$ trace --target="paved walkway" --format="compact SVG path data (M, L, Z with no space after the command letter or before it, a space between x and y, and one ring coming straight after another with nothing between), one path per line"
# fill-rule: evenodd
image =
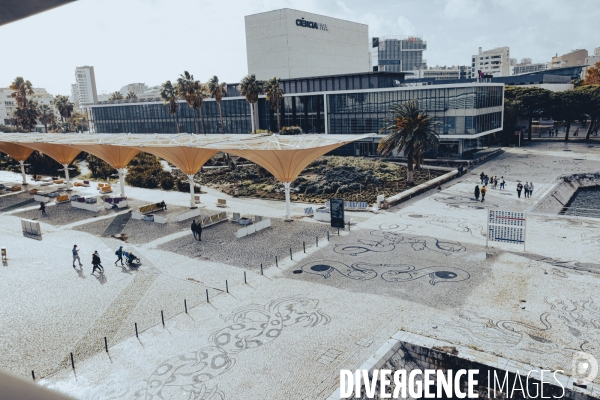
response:
M28 377L33 369L44 378L40 383L83 399L201 399L324 398L333 391L324 378L340 372L339 367L358 367L386 334L374 335L384 326L387 333L402 329L478 349L533 366L570 371L572 352L586 351L600 359L600 307L595 295L599 283L600 221L592 219L542 215L529 215L526 253L521 246L493 243L496 258L486 260L485 235L486 207L528 211L561 174L598 171L600 156L593 149L581 144L543 144L510 150L483 164L439 192L429 193L360 222L350 233L318 242L278 263L264 264L263 276L258 269L181 253L169 248L126 244L143 256L144 266L136 271L113 266L114 250L122 242L80 231L47 227L43 242L22 238L16 215L0 215L0 243L9 243L9 266L1 268L0 293L11 293L3 300L2 326L12 327L0 333L0 367ZM98 248L106 268L105 283L89 275L91 268L80 274L70 266L70 247L77 242L85 255ZM227 199L231 210L276 217L284 211L284 203L257 200ZM483 204L470 199L480 171L504 177L508 183L506 191L490 189ZM186 206L186 194L132 189L130 195ZM516 180L533 181L536 189L531 199L517 199L515 190ZM278 226L275 240L287 241L295 230ZM65 361L72 350L76 360L76 375ZM109 353L103 352L103 336L109 339ZM206 197L206 208L213 209L210 191ZM168 244L181 240L175 232ZM139 338L135 337L134 322L139 325ZM163 326L160 311L166 316Z

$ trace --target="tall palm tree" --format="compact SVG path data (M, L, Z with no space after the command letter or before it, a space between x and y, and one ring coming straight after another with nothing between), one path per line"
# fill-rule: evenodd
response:
M184 100L192 110L192 114L194 119L195 129L195 133L198 134L198 123L195 110L196 96L198 89L199 91L200 81L194 80L193 76L188 71L184 71L184 73L180 75L175 86L178 95L180 99Z
M263 81L257 80L254 74L248 74L243 78L238 87L240 94L246 98L251 107L253 119L252 122L253 129L253 133L255 133L258 119L254 110L254 105L257 101L259 95L263 93L264 87Z
M391 118L386 122L386 126L381 129L379 133L388 133L388 135L380 141L377 150L381 155L391 155L394 151L398 153L402 151L407 159L407 182L414 185L413 176L413 165L416 164L416 168L419 169L423 159L423 153L427 150L438 147L439 143L439 136L435 129L436 123L427 115L426 111L420 109L417 100L412 100L403 103L395 105L390 108Z
M40 122L44 125L45 129L45 132L48 133L48 124L52 124L53 119L55 119L54 111L53 111L51 107L45 104L43 104L38 107L39 118Z
M280 111L280 104L284 97L284 92L280 85L281 83L280 79L273 77L264 84L264 89L266 96L266 100L268 101L271 108L276 111L277 116L278 132L281 130Z
M135 92L131 91L129 91L126 97L126 99L137 99L137 96Z
M219 110L219 114L222 131L223 135L225 132L223 121L221 103L222 98L227 95L227 86L225 82L219 82L218 76L213 76L207 83L208 91L213 99L214 98L218 105Z
M61 95L57 95L53 101L54 105L57 109L61 117L61 121L62 121L65 128L65 132L66 134L68 124L64 125L65 120L70 118L74 108L74 103L70 102L67 96Z
M112 93L109 98L109 101L117 100L121 100L124 98L121 92L120 91L116 91Z
M176 123L177 133L179 134L180 132L178 115L177 90L172 84L170 80L168 80L162 84L160 92L160 96L163 100L164 104L168 106L168 111L170 115L176 117Z
M30 131L36 127L37 123L37 119L39 116L38 107L38 103L30 99L27 103L27 107L16 106L15 110L13 111L13 115L17 122L25 131Z
M203 132L206 136L206 132L205 125L203 119L203 100L209 97L208 89L207 85L200 82L198 82L198 85L195 91L195 95L194 99L193 108L199 110L200 118L201 123Z
M8 88L14 91L10 96L16 99L16 105L24 109L28 108L27 95L34 95L33 87L30 81L26 80L22 77L16 77Z

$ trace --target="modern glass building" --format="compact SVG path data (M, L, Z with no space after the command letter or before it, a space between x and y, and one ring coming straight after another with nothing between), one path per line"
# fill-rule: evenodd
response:
M418 87L394 87L367 89L340 90L286 94L280 108L281 126L299 126L306 133L343 134L355 134L378 133L391 116L390 109L392 105L415 99L437 123L437 129L442 143L437 155L441 157L461 157L465 153L484 147L490 134L502 130L504 85L500 83L464 83ZM193 112L197 115L200 134L203 130L198 110L193 110L184 102L180 102L177 117L169 115L167 106L161 102L150 100L90 105L87 110L92 131L98 133L177 133L176 124L178 119L181 132L194 133L195 129ZM252 113L257 112L258 129L278 132L277 113L267 103L264 95L260 97L253 112L245 97L224 97L221 104L225 133L247 134L252 131ZM202 109L204 126L207 133L222 133L218 105L213 99L206 99ZM374 155L379 138L355 143L342 150L347 154L360 155Z

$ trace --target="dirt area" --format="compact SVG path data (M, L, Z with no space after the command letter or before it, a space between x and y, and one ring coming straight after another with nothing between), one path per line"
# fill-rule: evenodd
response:
M384 194L387 198L409 188L406 181L406 168L393 163L377 160L370 160L360 157L348 157L324 156L310 164L296 180L292 183L291 200L312 203L321 203L333 197L340 197L347 201L363 201L371 203L375 202L377 194ZM264 169L255 165L248 166L236 166L236 169L226 168L205 169L202 175L202 183L233 196L244 196L273 199L285 199L283 185ZM414 183L418 185L445 173L443 170L428 169L414 172Z

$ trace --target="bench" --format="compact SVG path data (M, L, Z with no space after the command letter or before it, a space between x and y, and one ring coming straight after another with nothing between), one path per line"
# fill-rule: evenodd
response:
M358 202L344 201L344 210L347 211L367 211L369 210L368 203L366 202ZM325 207L328 208L330 207L330 201L325 202Z
M5 185L0 183L0 190L1 190L5 189Z
M108 186L104 186L100 189L101 193L112 193L112 189L110 185L106 185Z
M227 206L226 199L217 199L216 207L226 208Z
M11 189L11 191L15 192L20 191L22 190L21 186L12 186Z
M230 221L234 223L237 223L240 218L241 218L241 214L239 213L233 213L231 218Z
M77 196L73 196L70 199L72 208L78 208L96 212L100 211L101 207L97 203L98 198L94 197L88 197L88 198Z
M239 229L236 233L236 238L241 238L267 228L271 226L271 219L261 219L261 220L251 225L247 225Z
M35 221L23 219L21 220L23 236L32 238L41 239L41 230L39 221Z
M81 182L74 182L73 185L75 187L82 187L83 185L83 183Z
M228 220L227 215L225 212L220 212L220 213L209 216L203 217L201 222L203 228Z
M111 209L116 206L118 208L124 208L128 207L127 198L123 197L108 197L104 199L104 206L106 210Z
M61 184L65 181L62 179L57 179L53 181L55 182L53 183L57 184Z
M71 201L68 195L63 195L56 197L55 201L56 201L57 204L67 203Z
M33 194L31 195L37 194L38 190L39 189L32 189L28 192L31 194Z
M140 206L138 210L132 213L132 219L142 220L144 215L149 214L155 213L155 212L164 210L160 205L160 203L155 203L143 206ZM163 216L159 218L155 217L154 221L156 222L165 223L166 221Z
M314 212L312 207L309 207L304 209L304 216L313 216Z
M90 182L86 180L85 179L82 183L83 188L84 187L88 187L90 186Z

